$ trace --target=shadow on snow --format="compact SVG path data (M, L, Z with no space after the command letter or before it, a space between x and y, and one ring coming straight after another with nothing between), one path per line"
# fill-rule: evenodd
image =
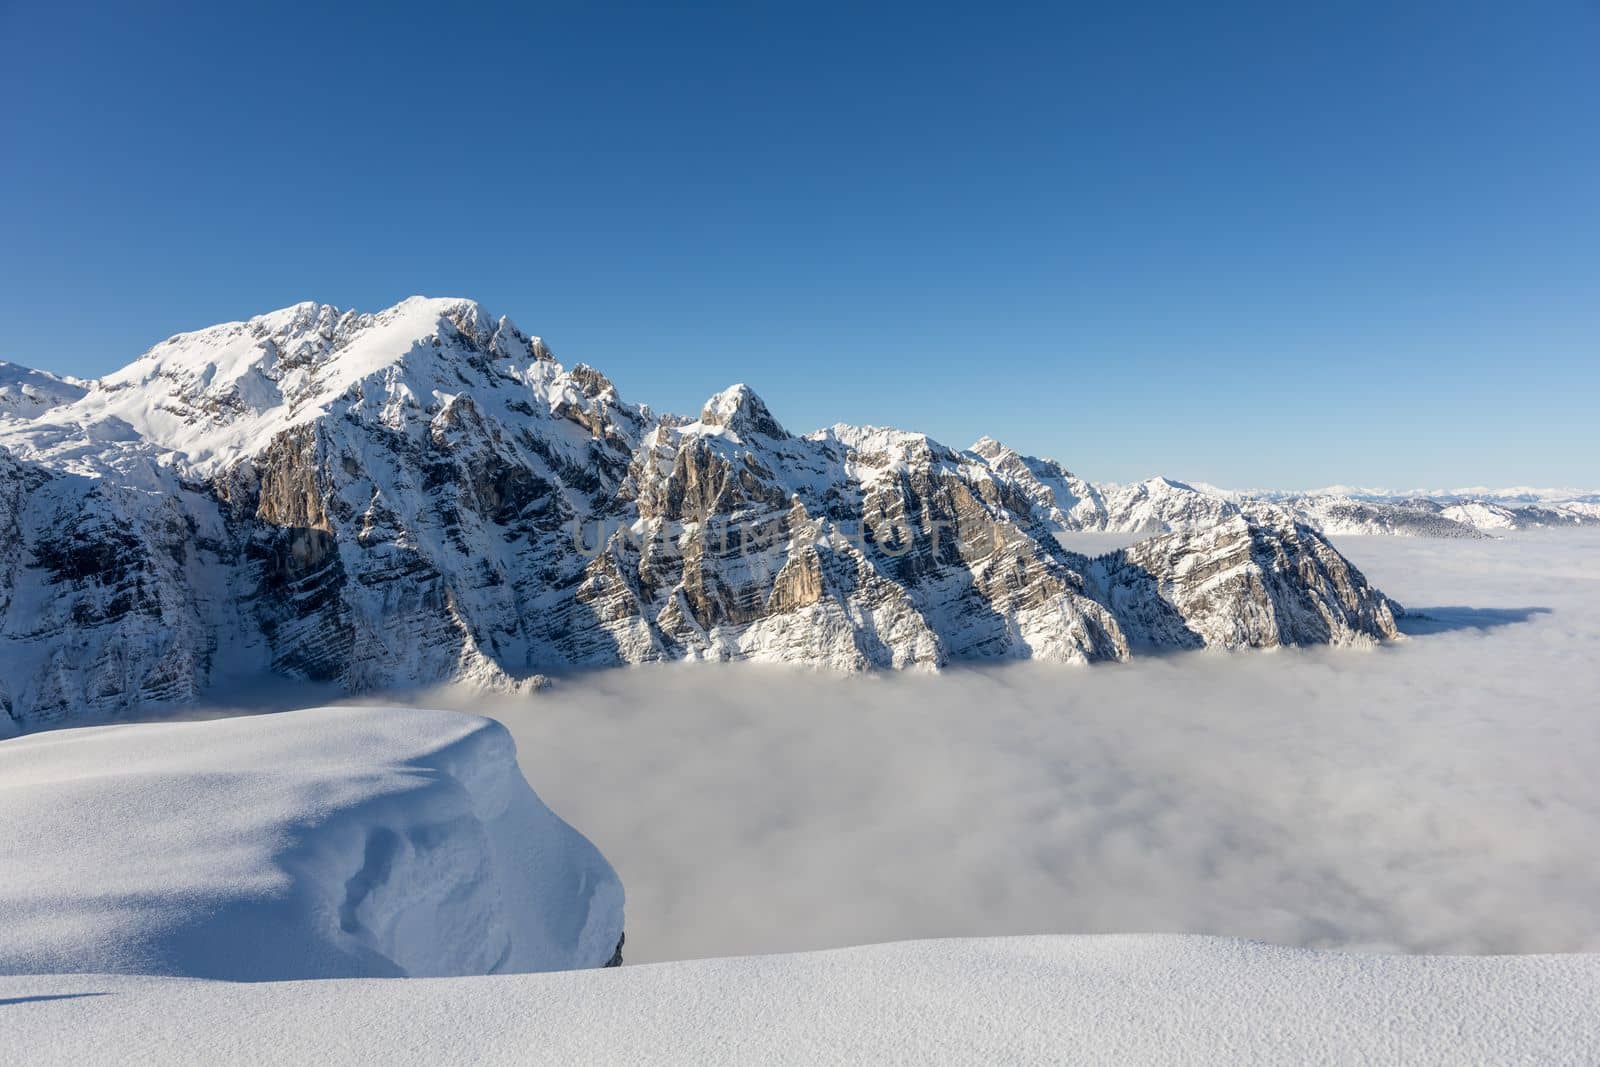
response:
M103 996L108 994L100 992L84 992L82 993L50 994L33 995L5 998L0 998L0 1007L36 1002L51 1001Z
M1536 616L1550 614L1552 609L1545 607L1504 608L1477 608L1465 606L1441 606L1422 609L1408 609L1404 615L1396 618L1396 624L1403 633L1411 636L1426 635L1471 629L1484 631L1504 626L1527 622Z

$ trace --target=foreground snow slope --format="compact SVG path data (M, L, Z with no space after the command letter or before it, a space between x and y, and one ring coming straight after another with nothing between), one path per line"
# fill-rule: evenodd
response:
M89 728L0 741L0 974L93 971L255 980L369 976L476 974L599 966L611 959L621 936L623 890L600 852L541 803L518 771L511 736L492 719L415 709L333 707L243 718Z
M1600 956L1422 957L1354 955L1287 949L1228 939L1149 935L910 942L786 956L746 957L561 974L427 980L236 984L91 975L0 978L0 1010L9 1043L23 1062L119 1063L131 1055L160 1063L832 1063L836 1062L1321 1063L1592 1063L1600 1053Z

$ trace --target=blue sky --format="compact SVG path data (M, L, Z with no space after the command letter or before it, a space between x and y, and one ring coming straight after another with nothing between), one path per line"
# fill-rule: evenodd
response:
M309 299L372 310L414 293L472 296L547 338L561 359L601 367L629 398L684 412L735 379L750 382L793 430L842 421L905 425L963 446L984 432L1102 479L1162 473L1234 486L1600 484L1600 2L1487 3L880 5L754 2L720 5L523 4L499 6L92 5L0 1L0 357L81 376L107 372L169 334Z

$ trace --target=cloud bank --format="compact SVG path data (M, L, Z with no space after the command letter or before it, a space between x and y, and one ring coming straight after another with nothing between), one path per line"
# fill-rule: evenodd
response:
M829 947L906 938L986 934L1174 931L1248 936L1291 945L1470 953L1599 950L1600 705L1600 535L1563 531L1487 542L1347 538L1340 547L1392 596L1433 615L1409 642L1382 650L1196 654L1088 668L1024 664L917 675L839 676L741 666L674 665L574 676L532 701L456 703L500 716L517 738L525 771L547 802L599 844L627 887L630 962Z
M1427 953L1600 952L1600 584L1600 530L1529 532L1494 542L1344 537L1337 544L1381 588L1428 619L1404 621L1412 640L1381 649L1180 654L1090 667L1024 663L921 674L838 675L743 665L676 664L571 675L537 696L495 700L449 691L418 695L414 702L496 715L513 731L524 771L544 800L603 850L626 886L628 962L812 949L912 938L1033 933L1176 932L1245 936L1287 945ZM275 682L227 713L331 702L338 694Z

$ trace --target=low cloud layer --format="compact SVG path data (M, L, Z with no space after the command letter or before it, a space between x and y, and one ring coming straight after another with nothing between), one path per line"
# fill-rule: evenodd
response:
M905 938L1016 933L1172 931L1241 935L1294 945L1463 953L1600 950L1600 775L1600 537L1574 532L1490 542L1348 539L1341 547L1383 588L1412 607L1442 609L1414 640L1385 650L1199 654L1092 668L1023 664L922 675L841 677L753 667L688 665L606 672L566 679L536 700L470 707L502 717L517 735L525 769L544 799L593 839L619 869L628 892L629 961L817 948Z

